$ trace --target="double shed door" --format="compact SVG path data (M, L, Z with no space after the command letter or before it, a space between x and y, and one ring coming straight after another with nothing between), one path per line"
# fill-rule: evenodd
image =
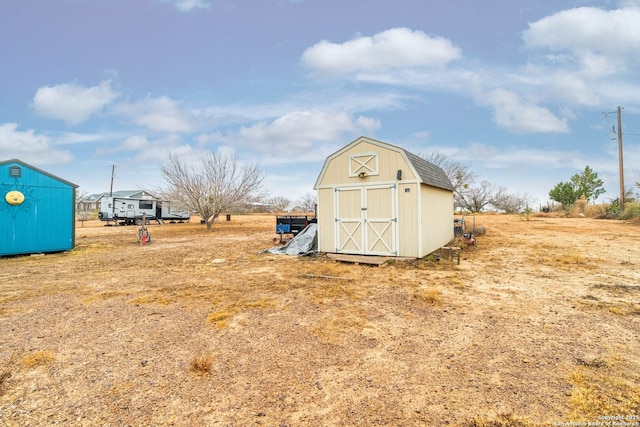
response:
M397 256L397 245L396 241L397 229L397 217L396 213L397 199L397 188L395 184L382 185L336 188L334 204L335 212L335 240L336 252L353 254Z

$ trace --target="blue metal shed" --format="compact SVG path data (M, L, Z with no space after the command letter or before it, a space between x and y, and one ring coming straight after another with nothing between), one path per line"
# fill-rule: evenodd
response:
M0 256L20 254L55 252L69 250L75 246L75 199L76 185L16 159L0 161Z

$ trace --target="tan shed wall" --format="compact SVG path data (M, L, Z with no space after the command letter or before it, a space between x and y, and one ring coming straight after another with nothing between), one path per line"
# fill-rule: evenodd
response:
M420 225L419 220L419 193L420 183L403 183L402 181L398 183L398 252L400 256L419 257L419 239L420 233L419 229Z
M321 252L335 252L334 229L334 189L318 189L318 210L317 214L318 222L318 250Z
M422 229L422 253L420 257L425 256L444 246L454 237L453 232L453 219L454 217L453 192L425 185L422 185L422 218L424 218Z
M367 142L363 142L352 147L329 162L322 178L322 182L318 183L320 187L330 186L363 185L382 182L396 181L397 177L397 171L402 169L402 180L415 180L416 178L400 153L395 151L383 149L379 146ZM362 178L358 177L348 177L350 155L355 155L367 152L374 152L378 153L379 165L379 175L373 175Z

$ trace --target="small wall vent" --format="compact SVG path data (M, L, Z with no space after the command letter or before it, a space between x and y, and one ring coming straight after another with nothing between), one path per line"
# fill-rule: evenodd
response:
M10 177L19 178L21 177L21 168L17 166L11 166L9 169L9 175Z

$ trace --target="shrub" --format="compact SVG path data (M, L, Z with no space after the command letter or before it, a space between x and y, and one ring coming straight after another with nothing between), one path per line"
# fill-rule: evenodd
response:
M425 302L431 305L436 305L440 304L441 300L440 291L435 287L428 287L430 288L420 290L416 290L413 296L414 298Z
M7 379L11 377L12 373L11 368L11 366L13 362L13 356L7 360L1 363L0 364L0 396L1 394L3 385Z
M206 354L202 354L194 357L191 361L189 365L189 370L195 373L201 375L209 374L213 366L213 355L206 353Z
M40 350L32 353L22 358L19 362L23 367L30 368L51 363L55 358L53 354L50 351Z
M620 214L620 218L626 220L631 219L635 219L640 218L640 203L626 203L624 211Z
M613 203L609 204L598 205L594 207L593 216L597 219L615 219L619 218L620 209L618 204L614 201Z

